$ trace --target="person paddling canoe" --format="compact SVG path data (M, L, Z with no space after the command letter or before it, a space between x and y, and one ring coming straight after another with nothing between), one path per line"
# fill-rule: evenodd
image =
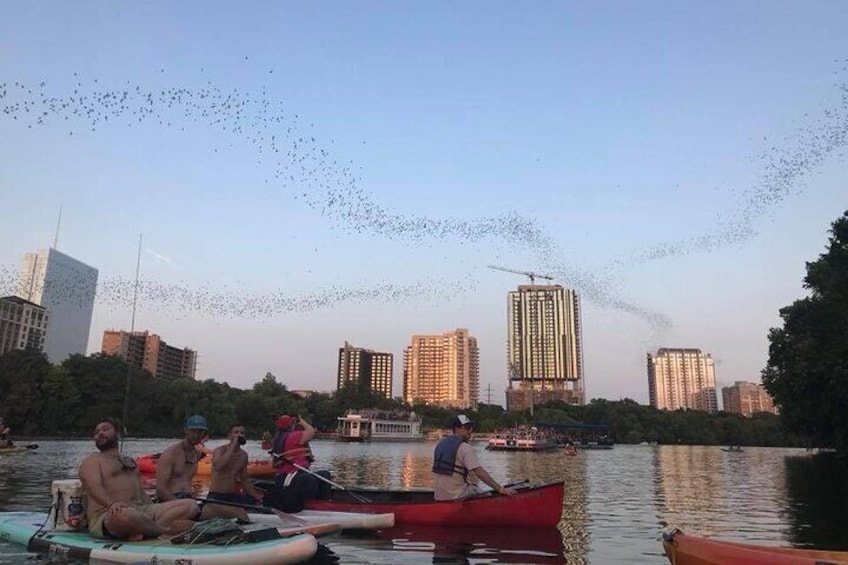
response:
M434 480L434 497L436 501L465 499L481 493L476 484L478 479L500 494L511 496L517 494L514 489L501 486L482 466L469 442L473 432L474 424L469 417L461 413L452 422L453 435L441 439L434 450L433 476Z

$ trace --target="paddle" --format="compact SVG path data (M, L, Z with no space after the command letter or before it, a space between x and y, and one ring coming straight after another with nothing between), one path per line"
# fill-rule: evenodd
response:
M253 511L257 513L270 514L275 514L282 522L293 522L297 525L307 525L308 523L296 517L276 509L267 507L235 502L198 497L192 497L193 500L206 504L217 504L227 506L237 507Z
M519 487L522 485L528 484L530 482L526 479L522 480L504 484L502 488L510 488ZM486 490L482 491L471 497L471 498L475 498L484 496L492 494L498 494L490 487Z
M347 492L354 499L361 503L371 503L372 501L366 497L358 494L333 481L294 462L281 455L271 452L271 455L287 462L299 470L303 471L340 490Z
M366 497L355 492L347 489L343 486L335 482L296 463L292 462L291 463L294 467L300 470L308 473L316 477L326 483L340 490L347 492L354 499L361 503L371 503L372 501Z

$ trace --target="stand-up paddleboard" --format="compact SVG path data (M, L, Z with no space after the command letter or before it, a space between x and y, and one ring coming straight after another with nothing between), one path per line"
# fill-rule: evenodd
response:
M48 531L41 528L48 520L47 514L27 512L0 512L0 540L24 545L30 551L68 559L76 559L119 564L139 563L143 562L164 565L281 565L301 563L312 558L316 552L318 545L314 536L303 532L305 527L285 528L262 528L254 531L253 541L223 545L211 543L176 544L163 539L150 539L133 542L97 539L84 532L70 532ZM338 525L332 525L337 531Z
M302 524L306 525L313 524L336 523L343 529L384 529L393 527L395 523L395 515L391 513L374 514L351 512L312 510L303 510L293 514L287 514L282 518L275 514L253 513L248 514L250 521L257 524L270 525L278 527L285 527L291 525Z

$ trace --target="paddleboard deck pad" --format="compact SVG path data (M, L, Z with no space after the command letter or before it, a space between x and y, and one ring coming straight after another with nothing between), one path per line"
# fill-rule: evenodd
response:
M258 526L253 530L248 530L247 541L225 545L219 543L201 542L177 544L167 540L151 539L134 542L97 539L84 532L64 532L44 531L41 526L47 522L47 514L28 512L0 512L0 541L6 541L26 546L31 552L48 554L52 557L118 564L185 565L281 565L301 563L312 558L317 551L318 545L314 536L303 531L308 527L280 528ZM338 529L338 525L327 525L329 529Z

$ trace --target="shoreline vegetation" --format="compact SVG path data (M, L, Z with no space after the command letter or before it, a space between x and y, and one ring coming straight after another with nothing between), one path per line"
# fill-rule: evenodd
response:
M763 446L768 447L808 447L809 441L784 429L779 415L757 414L750 418L723 412L711 414L694 410L662 411L628 399L612 401L597 398L582 406L551 402L534 407L533 417L528 411L507 411L499 405L479 404L476 410L463 410L425 405L407 405L352 385L332 393L314 393L304 397L290 391L270 372L250 389L240 389L211 379L200 381L157 378L148 373L129 369L121 358L99 354L72 356L59 365L51 365L40 351L14 349L0 356L0 411L13 433L13 438L89 439L96 423L105 417L124 413L124 391L129 378L129 401L126 407L127 421L123 423L125 438L151 439L180 437L185 419L196 412L207 417L210 437L224 437L230 424L237 421L246 427L252 441L273 430L273 423L280 414L298 414L308 418L324 437L334 437L338 418L351 410L367 408L385 411L412 411L422 418L425 437L441 435L457 412L464 412L472 418L478 438L500 430L523 427L560 426L566 424L604 424L615 444L657 443L662 444Z

